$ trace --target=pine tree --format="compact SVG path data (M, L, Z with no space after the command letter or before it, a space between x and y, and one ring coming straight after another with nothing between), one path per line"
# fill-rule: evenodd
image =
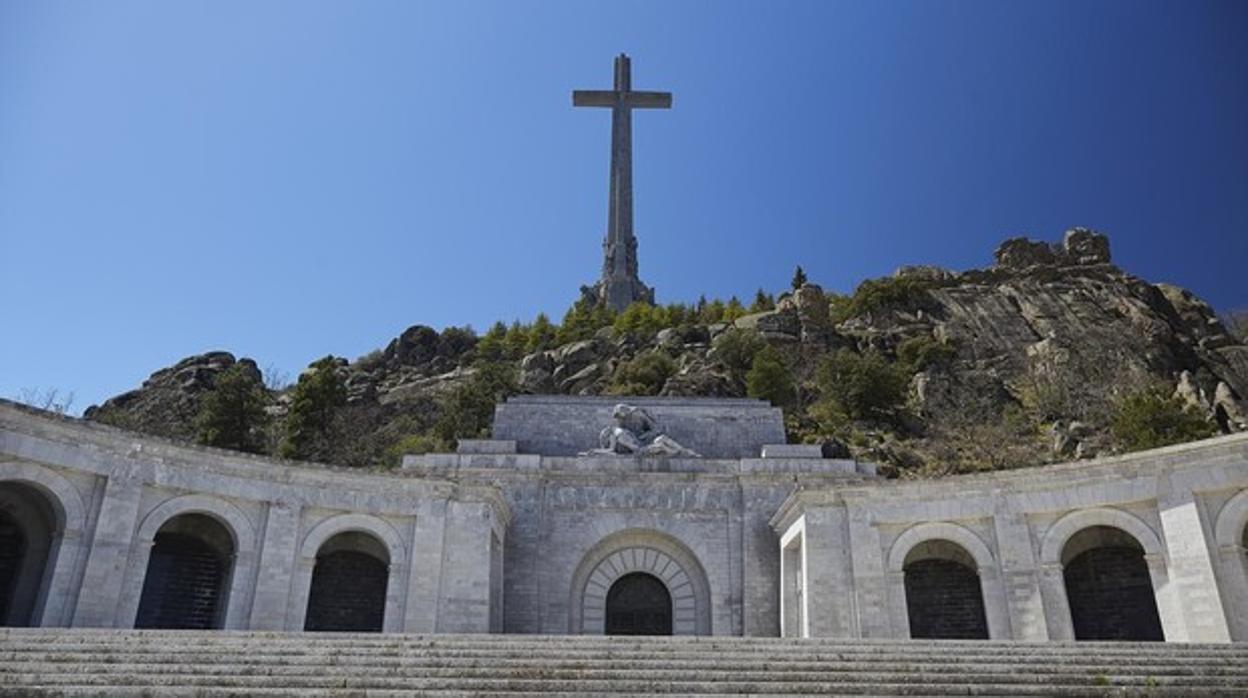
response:
M759 288L756 293L754 300L749 308L749 313L755 313L768 311L774 309L774 299L761 288Z
M490 328L476 343L474 361L498 361L504 358L506 351L505 341L508 329L501 321L497 321Z
M508 359L513 360L519 359L524 355L528 340L529 330L515 320L508 329L503 341L505 355Z
M532 353L549 349L554 346L557 328L551 323L549 317L544 313L539 313L529 330L529 334L525 349L526 353Z
M264 428L269 420L265 410L268 398L255 365L248 360L241 360L223 371L217 376L214 387L204 398L197 421L199 443L211 446L253 453L261 453L264 449Z
M307 459L328 453L334 436L334 427L339 410L346 404L346 390L344 382L337 370L337 360L332 356L327 356L315 362L300 376L292 394L291 406L286 420L285 437L280 448L280 455L287 458Z
M802 286L807 283L808 280L806 274L800 265L797 265L791 283L793 290L797 290Z

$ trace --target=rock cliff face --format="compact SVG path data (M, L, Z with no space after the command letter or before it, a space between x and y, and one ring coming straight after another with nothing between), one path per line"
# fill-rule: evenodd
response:
M1113 406L1124 395L1152 385L1165 384L1227 431L1245 428L1244 396L1248 396L1248 348L1222 325L1211 307L1184 289L1137 279L1112 264L1106 237L1076 227L1057 245L1017 238L1002 243L991 268L958 272L928 266L900 268L892 277L865 282L852 297L832 297L810 283L780 298L774 310L740 317L733 322L671 327L645 337L604 328L589 338L529 354L515 362L519 390L533 393L603 394L616 385L621 365L643 354L663 353L672 359L674 370L661 384L660 395L740 396L747 391L742 377L718 353L716 339L731 328L751 330L785 354L800 386L809 381L819 357L833 350L873 351L894 359L905 341L925 337L946 349L943 360L911 369L907 426L900 435L863 424L850 446L856 455L901 464L975 463L974 467L1001 467L1086 456L1113 448L1106 429ZM394 435L431 424L439 396L471 379L477 338L465 331L441 331L418 325L408 329L381 351L342 366L352 410L361 416L355 433ZM215 375L236 361L227 353L215 352L186 359L154 374L142 387L87 410L87 417L177 438L193 437L192 420ZM284 409L281 392L276 392L272 411L279 417Z

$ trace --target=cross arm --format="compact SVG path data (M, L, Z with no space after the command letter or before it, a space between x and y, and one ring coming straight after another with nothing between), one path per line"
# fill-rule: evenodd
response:
M668 92L636 91L631 91L627 93L627 106L634 108L650 108L667 109L672 107L672 93Z
M574 107L613 107L616 103L617 92L608 90L607 91L587 90L575 90L572 94Z

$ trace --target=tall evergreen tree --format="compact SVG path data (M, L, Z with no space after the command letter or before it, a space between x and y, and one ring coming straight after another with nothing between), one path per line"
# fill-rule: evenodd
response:
M210 446L260 454L264 449L264 428L269 420L265 410L268 399L258 371L250 361L244 360L235 363L217 376L213 389L204 397L197 420L198 442Z
M299 378L292 395L291 407L286 419L285 436L280 448L280 455L287 458L308 459L329 453L332 445L335 424L339 411L346 403L347 392L344 382L337 370L337 360L332 356L326 356L312 364Z
M749 309L749 313L755 313L767 311L774 309L774 299L761 288L759 288L756 293L755 297Z
M791 283L793 290L796 290L808 282L807 276L802 267L797 265Z
M530 328L525 350L528 353L547 350L554 346L556 333L556 328L545 313L539 313Z

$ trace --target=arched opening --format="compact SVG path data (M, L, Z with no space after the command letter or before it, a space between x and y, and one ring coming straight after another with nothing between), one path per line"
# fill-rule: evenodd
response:
M56 555L54 548L58 540L58 517L51 501L43 493L31 486L16 482L2 482L0 486L0 626L29 626L38 624L41 607L45 599L49 573Z
M928 540L915 545L906 556L903 568L905 593L911 637L917 639L988 639L989 635L982 590L975 560L964 548L947 540Z
M218 629L223 627L227 600L226 595L235 549L234 537L226 527L213 517L197 512L172 517L160 527L154 536L135 622L135 628L196 629Z
M641 572L634 572L622 576L611 585L606 597L606 612L605 631L607 635L672 635L672 598L665 584L655 576Z
M390 557L385 545L371 534L355 531L336 534L327 540L318 550L312 575L304 630L317 631L379 632L383 629Z
M1150 575L1143 548L1135 538L1118 528L1107 526L1093 526L1082 530L1070 537L1063 547L1062 558L1065 584L1076 640L1092 640L1162 641L1164 637Z

